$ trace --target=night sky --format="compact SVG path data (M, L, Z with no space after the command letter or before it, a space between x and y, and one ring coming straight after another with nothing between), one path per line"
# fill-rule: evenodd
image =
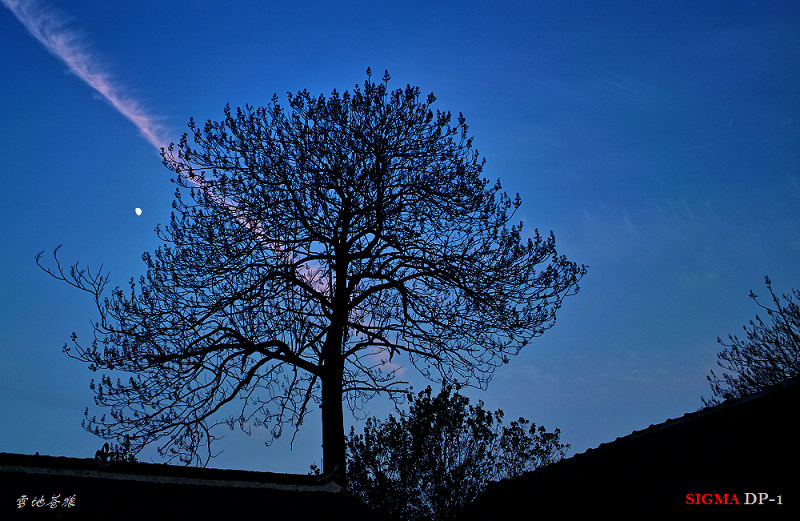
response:
M561 431L573 454L699 408L710 391L704 375L715 366L716 337L738 332L758 311L747 292L765 293L763 277L769 275L778 293L800 286L800 3L795 1L545 2L291 2L129 1L35 2L0 0L0 148L0 167L5 195L0 211L4 239L0 254L0 452L91 457L104 442L81 429L84 407L93 406L87 367L60 352L72 331L87 339L96 316L90 296L50 278L35 265L35 254L62 244L61 259L111 271L113 287L143 273L142 253L159 247L153 227L169 221L174 187L155 147L179 139L189 120L221 119L224 105L266 105L273 95L306 88L314 95L346 90L364 81L367 66L377 78L388 68L393 89L412 84L437 95L436 108L464 114L480 154L486 157L485 176L523 199L518 215L528 230L554 231L559 252L588 267L579 295L566 299L555 326L497 372L487 391L467 390L466 394L506 413L508 420L521 416ZM288 435L266 449L257 432L250 438L231 432L216 448L225 451L210 464L217 467L304 473L321 459L319 415L307 421L290 450ZM379 399L360 414L385 416L390 409ZM425 388L425 379L413 378L415 389Z

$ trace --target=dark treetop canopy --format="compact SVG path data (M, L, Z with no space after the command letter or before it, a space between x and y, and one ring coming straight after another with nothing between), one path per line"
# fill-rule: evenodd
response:
M432 110L433 94L423 100L417 87L387 91L388 73L378 84L368 79L350 92L315 97L304 91L289 96L286 112L274 97L268 108L225 108L225 119L199 126L190 120L190 133L163 152L164 164L177 173L175 212L168 227L156 230L166 245L143 256L148 273L127 291L117 288L104 300L99 297L109 277L74 266L67 275L58 263L48 272L96 296L100 317L91 346L77 344L67 352L97 369L117 369L131 374L128 380L93 382L98 404L111 408L110 417L87 417L86 427L107 438L128 439L134 451L160 438L162 451L191 463L211 455L212 428L222 415L231 427L267 426L276 437L285 421L299 427L312 402L322 404L325 473L344 467L343 399L352 407L376 393L402 393L408 386L397 378L398 364L412 365L431 379L485 387L494 369L551 326L564 297L574 293L585 269L557 254L553 234L523 239L521 225L508 225L520 203L481 177L483 161L472 147L464 117Z

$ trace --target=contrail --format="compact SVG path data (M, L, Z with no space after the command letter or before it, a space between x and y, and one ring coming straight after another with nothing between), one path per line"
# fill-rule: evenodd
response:
M67 16L55 10L42 7L34 0L0 0L4 6L10 10L34 38L42 44L48 52L62 61L70 71L89 86L126 118L136 126L144 138L159 152L169 144L169 140L164 137L164 129L153 116L143 109L137 101L123 94L122 90L111 75L82 42L81 34L67 26ZM251 227L238 216L239 212L210 189L202 177L182 172L175 161L168 156L163 158L175 167L175 171L200 188L215 202L226 209L247 226Z
M169 142L162 137L164 131L161 125L134 100L124 95L109 73L102 66L82 43L80 34L68 28L65 16L55 10L39 7L35 1L15 0L0 0L4 6L10 10L34 38L40 42L50 53L62 61L68 69L111 104L114 108L137 127L145 139L158 150Z
M163 137L164 130L155 118L144 110L137 101L124 95L109 73L82 42L81 34L67 26L67 16L55 10L42 7L34 0L0 0L16 17L34 38L38 41L53 55L62 61L68 69L107 101L121 114L138 128L144 138L159 152L168 145L169 141ZM237 209L211 190L203 177L181 170L170 154L163 156L164 160L173 166L177 174L181 175L204 191L215 203L224 208L252 231L255 227L246 221Z
M168 144L168 140L163 138L163 129L154 117L146 112L135 100L124 95L109 73L81 42L81 36L78 32L67 28L67 16L55 10L40 7L35 0L0 0L17 18L34 38L40 42L50 53L66 64L70 71L83 81L106 100L120 113L137 127L145 139L159 151ZM178 162L173 159L171 152L162 156L166 162L172 165L176 173L199 187L215 203L224 208L276 252L282 253L280 248L272 239L265 237L256 223L249 222L235 206L213 191L202 176L181 169Z
M147 141L159 151L169 143L163 136L164 130L154 117L146 112L135 100L124 95L111 76L81 42L81 34L67 27L67 17L55 10L39 7L34 0L0 0L2 4L12 12L34 38L40 42L50 53L65 63L68 69L111 104L116 110L135 125ZM176 166L175 171L200 188L217 204L225 209L258 237L268 247L283 257L284 262L295 263L295 257L292 253L282 251L280 245L263 233L258 225L247 221L237 208L212 191L203 178L180 171L175 161L168 154L163 156L166 161ZM321 293L329 286L322 276L320 268L316 266L306 266L300 276ZM392 368L403 367L385 359L385 353L376 352L370 355Z

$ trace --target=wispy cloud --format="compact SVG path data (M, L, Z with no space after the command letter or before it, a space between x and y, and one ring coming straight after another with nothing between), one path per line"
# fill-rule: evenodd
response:
M88 85L138 128L144 138L158 150L169 143L163 136L164 130L155 117L145 111L137 101L124 94L119 84L112 78L111 74L83 42L81 34L76 30L69 27L67 16L59 11L43 6L34 0L0 0L2 4L12 12L34 38L40 42L50 53L62 61L69 70ZM178 162L168 153L164 158L175 165L178 173L205 191L210 198L226 210L263 241L265 245L283 256L283 261L292 264L296 263L296 257L290 252L283 252L279 244L265 234L257 223L249 222L235 206L213 192L201 176L193 175L178 167ZM329 286L318 266L301 266L303 277L321 293L326 293ZM387 353L379 350L368 355L385 370L402 373L404 367L393 362Z
M164 130L155 117L145 111L137 101L124 94L121 88L101 62L82 41L82 35L76 30L69 27L67 15L51 8L45 7L34 0L0 0L2 4L12 12L34 38L38 41L53 55L62 61L68 69L89 86L139 129L144 138L158 150L167 145L168 141L163 136ZM269 247L280 253L280 245L262 231L260 226L247 220L238 209L212 190L203 176L203 172L187 172L171 154L167 153L163 158L175 167L175 171L199 187L217 204L225 209L255 234ZM321 277L318 269L310 268L302 275L315 286L324 288L325 282ZM284 253L286 263L296 261L290 253Z
M61 60L69 70L89 86L139 129L142 135L150 144L159 149L168 142L163 137L164 130L154 117L146 112L137 101L124 94L120 86L115 82L110 73L83 42L80 33L69 27L68 18L57 10L45 7L35 1L15 0L0 0L2 4L12 12L34 38L40 42L50 53Z

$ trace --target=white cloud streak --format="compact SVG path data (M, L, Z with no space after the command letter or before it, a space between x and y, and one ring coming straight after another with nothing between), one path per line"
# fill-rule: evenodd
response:
M159 151L169 143L163 137L164 130L154 117L146 112L137 101L124 95L109 73L82 42L81 34L68 27L68 17L58 11L43 7L33 0L0 0L2 4L12 12L34 38L38 41L53 55L62 61L68 69L111 104L115 109L138 128L144 138ZM294 254L282 252L280 246L262 232L257 224L249 223L235 207L209 189L203 178L175 170L206 192L209 197L233 216L260 238L268 247L279 253L283 253L284 262L295 263ZM320 292L325 292L329 286L318 267L306 267L301 276ZM379 351L372 354L381 364L394 371L403 370L402 366L392 363L388 354ZM164 159L171 161L169 153Z
M2 4L12 12L34 38L38 41L53 55L62 61L68 69L111 104L116 110L136 126L146 140L158 150L167 146L168 142L163 137L163 129L156 119L142 108L137 101L124 95L109 73L87 47L83 44L80 33L68 27L68 16L53 9L43 7L35 0L0 0ZM194 173L183 171L169 152L163 158L175 166L175 171L200 188L217 204L224 208L263 241L266 245L281 254L281 248L274 240L266 236L257 224L249 222L236 207L212 191L203 177ZM319 269L309 268L309 272L304 274L305 278L318 287L326 282L320 278ZM284 253L286 263L295 261L291 254Z
M34 38L42 44L48 52L62 61L68 69L106 100L121 114L138 128L145 139L158 150L167 144L163 136L164 130L154 117L146 112L134 99L124 95L109 73L82 42L81 35L68 27L67 17L58 11L40 6L36 1L14 0L0 0L2 4L12 12Z

